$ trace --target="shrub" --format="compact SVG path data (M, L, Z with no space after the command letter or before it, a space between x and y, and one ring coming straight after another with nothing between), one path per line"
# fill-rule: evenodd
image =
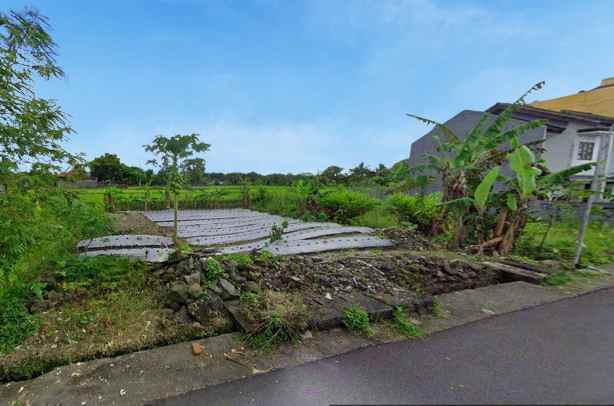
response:
M351 220L360 216L377 206L378 202L377 200L363 193L350 191L341 189L343 190L333 190L322 192L317 198L317 204L320 210L325 213L327 217L335 221L348 224Z
M350 330L353 331L370 336L374 334L373 330L370 324L368 313L362 308L354 305L344 310L343 324Z
M254 348L267 350L284 343L298 340L301 332L307 328L307 310L300 295L271 291L267 291L260 295L249 293L243 294L240 300L244 314L253 327L246 335L245 340L248 345Z
M387 199L386 205L397 218L399 223L411 223L417 225L422 232L430 232L433 223L440 211L440 206L441 198L440 194L432 194L424 196L413 196L397 193Z

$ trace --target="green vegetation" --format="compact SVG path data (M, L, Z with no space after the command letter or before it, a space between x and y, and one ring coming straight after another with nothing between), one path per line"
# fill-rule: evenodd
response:
M551 286L557 286L564 285L573 281L573 278L569 272L564 271L560 271L549 275L543 280L544 284Z
M433 303L431 312L434 318L445 318L445 315L442 307L441 304L437 298L433 298Z
M0 318L1 322L0 343L0 353L6 353L16 344L36 330L36 319L28 313L26 305L36 297L40 297L47 286L45 280L53 276L72 258L76 241L106 233L109 229L109 221L103 212L81 202L69 193L51 190L24 190L19 193L0 195L0 284Z
M386 204L390 211L396 216L398 223L408 223L417 225L419 230L427 233L431 233L433 225L438 221L442 211L441 200L441 195L437 193L424 196L413 196L397 193L387 199Z
M205 279L211 283L215 283L221 278L225 276L225 272L223 267L217 260L212 257L208 257L206 260L206 269L203 271Z
M409 338L416 338L424 336L425 332L418 326L410 321L407 317L406 313L403 307L398 306L393 309L393 317L392 322L398 332Z
M279 226L276 222L271 228L271 232L269 238L269 242L273 243L273 242L281 240L284 233L288 226L288 222L287 220L283 220L283 221Z
M160 171L166 174L166 192L172 196L174 217L173 226L173 238L177 252L181 253L181 248L178 241L177 232L178 227L179 193L183 187L185 182L184 173L181 168L191 167L196 162L204 168L204 159L191 157L198 153L203 153L210 149L210 145L199 141L199 134L182 135L178 134L171 137L166 137L159 135L154 138L152 144L144 146L145 150L152 153L157 159L148 160L148 163L161 167Z
M220 259L224 261L230 261L236 264L237 269L241 270L253 265L254 261L251 256L246 254L237 253L235 254L229 254L223 255Z
M553 224L546 240L542 243L543 237L548 228L547 224L540 222L531 222L526 225L526 230L519 239L515 252L519 255L523 255L539 260L548 259L572 261L575 253L575 246L578 233L578 224L568 222ZM606 225L592 223L588 228L585 239L582 260L582 265L601 265L614 262L614 228Z
M344 310L343 323L347 329L368 336L372 336L374 333L369 320L369 316L366 310L356 305L352 305L354 306L349 307Z
M298 341L302 332L306 329L308 317L306 308L300 295L271 291L266 291L262 294L246 293L241 295L240 301L245 317L253 327L246 333L245 341L250 347L263 350L269 350L283 343Z
M585 164L556 173L550 173L543 160L537 158L532 149L538 147L540 143L528 145L520 143L520 136L545 124L538 120L522 124L510 129L508 125L515 111L525 104L525 98L531 93L542 88L542 82L535 85L495 118L485 113L476 126L464 137L460 137L444 125L418 116L409 115L435 127L440 131L436 153L426 155L427 160L420 169L435 174L441 179L443 212L440 226L451 234L451 248L463 248L472 243L476 245L473 250L480 254L486 252L509 255L513 249L517 239L523 232L529 216L529 203L543 197L552 191L569 182L571 176L589 169L594 164ZM507 176L500 170L505 164L510 167L513 176ZM498 189L493 187L497 181L502 187Z

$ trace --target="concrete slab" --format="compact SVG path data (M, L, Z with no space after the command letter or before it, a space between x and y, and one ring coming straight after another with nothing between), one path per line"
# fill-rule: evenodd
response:
M501 263L495 262L482 262L483 265L488 267L499 272L503 275L503 280L514 281L522 281L535 284L541 284L547 275L539 272L531 271L513 266Z
M345 309L354 305L359 306L367 311L372 321L376 321L391 318L393 308L384 303L366 296L359 292L351 292L331 295L329 300L325 297L317 298L316 302L313 297L306 296L305 300L311 318L308 323L311 329L320 330L324 330L342 326ZM234 319L236 327L242 331L246 332L252 330L253 327L243 314L239 300L224 302L224 305Z

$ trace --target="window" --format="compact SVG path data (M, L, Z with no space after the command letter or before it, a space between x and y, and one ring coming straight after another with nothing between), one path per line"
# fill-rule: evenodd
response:
M580 142L578 148L577 160L587 161L591 161L593 159L593 155L595 144L594 142Z

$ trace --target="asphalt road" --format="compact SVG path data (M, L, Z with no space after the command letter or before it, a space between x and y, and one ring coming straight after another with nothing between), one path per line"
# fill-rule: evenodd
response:
M181 397L159 401L159 405L281 405L460 403L614 403L614 290L610 289L588 295L496 317L438 333L423 340L402 342L372 347L297 367L273 372L189 393Z

